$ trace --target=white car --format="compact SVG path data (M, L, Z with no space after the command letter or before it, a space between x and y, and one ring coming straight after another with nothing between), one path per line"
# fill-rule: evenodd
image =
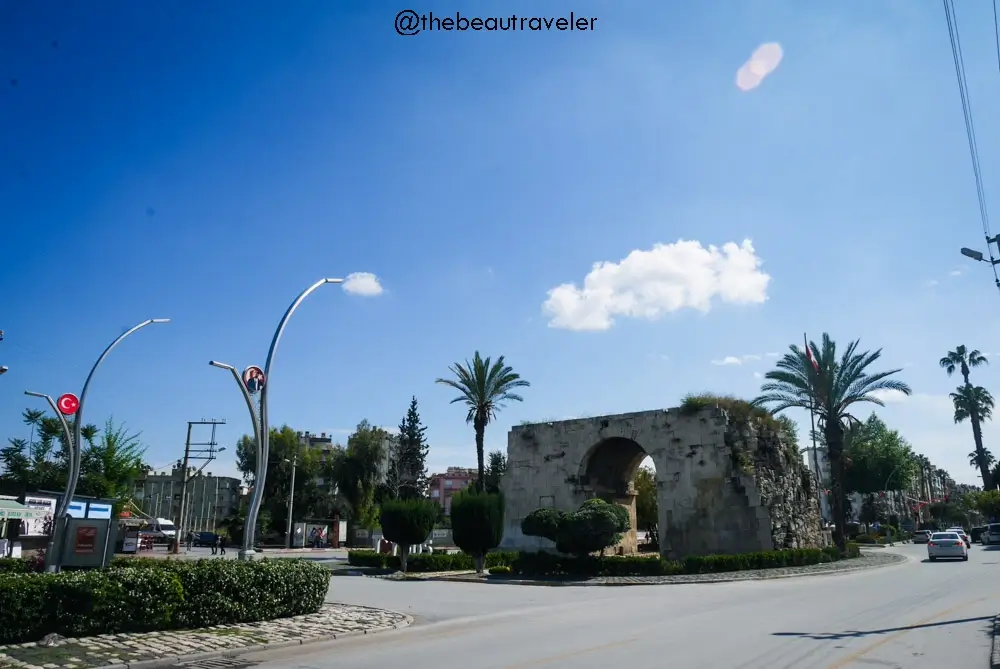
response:
M924 544L928 543L932 532L928 530L919 530L914 533L912 540L914 544Z
M960 527L953 527L945 530L945 532L953 532L959 534L962 538L965 543L967 548L971 548L971 539L964 529Z
M964 561L968 561L968 548L962 536L955 532L935 532L931 537L927 545L928 557L929 561L935 561L940 558L959 558Z
M1000 523L990 523L982 535L982 541L983 545L993 545L1000 544Z

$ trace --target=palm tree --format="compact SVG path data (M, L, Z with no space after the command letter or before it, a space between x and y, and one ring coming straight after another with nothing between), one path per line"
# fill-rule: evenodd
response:
M450 366L449 371L454 375L453 379L438 378L435 382L455 389L459 394L450 403L464 403L467 409L467 423L472 423L474 427L478 467L477 488L483 491L485 484L485 468L484 435L486 426L495 419L497 412L505 406L507 402L523 401L522 397L515 393L516 389L530 386L529 382L521 378L510 366L506 365L504 356L498 357L494 363L489 357L483 359L477 350L472 360Z
M958 345L954 351L949 351L946 356L940 359L939 364L946 372L950 376L958 371L962 374L966 400L971 400L975 394L969 379L970 369L988 364L986 357L978 350L968 351L965 345ZM979 405L975 402L970 401L966 407L968 417L971 423L976 450L980 455L980 472L985 490L992 489L989 469L984 463L983 453L984 449L981 428L981 421L983 417L979 414ZM956 402L956 422L958 422L959 406ZM951 394L954 403L956 394Z
M980 454L975 451L973 451L968 454L970 466L974 468L980 468ZM996 462L995 458L989 450L985 448L985 458L987 467L992 468Z
M22 411L22 419L25 425L29 425L30 429L29 438L27 442L28 446L28 454L30 458L33 448L36 431L41 427L41 422L45 415L45 411L29 408Z
M908 395L912 392L907 384L889 377L902 370L897 369L874 373L867 371L881 356L881 350L862 352L858 350L859 340L850 342L838 360L835 341L824 332L820 347L810 341L807 350L801 350L794 344L776 365L776 369L765 374L766 381L761 387L762 395L754 400L755 405L768 405L775 414L791 407L816 411L827 447L831 466L831 484L834 500L835 541L842 551L845 547L845 515L844 464L843 458L845 430L848 425L860 422L851 412L854 404L865 403L885 406L876 391L894 391Z

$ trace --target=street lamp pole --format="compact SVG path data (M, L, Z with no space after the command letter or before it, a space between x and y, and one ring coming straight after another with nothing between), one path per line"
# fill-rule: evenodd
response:
M110 353L125 339L148 325L169 323L171 319L147 319L124 332L109 344L93 365L86 379L79 398L78 408L75 413L71 444L77 451L77 456L71 460L66 490L62 502L57 511L53 524L53 531L54 535L62 531L68 507L74 495L79 480L81 460L80 453L82 441L83 414L86 399L94 374ZM58 552L49 558L46 570L52 572L59 572L61 557L61 545ZM52 543L53 548L58 546L58 539L53 535ZM62 415L56 407L57 414Z
M51 396L26 390L24 395L45 399L55 414L59 418L67 444L68 456L68 468L71 473L75 469L75 464L81 456L79 449L74 443L72 433L64 415L58 408L57 404ZM55 558L56 540L56 527L68 505L69 495L69 475L67 481L67 488L63 494L63 499L55 514L50 532L50 539L47 550L48 560L47 571L55 571L57 562Z
M260 391L260 410L256 411L245 383L233 366L210 361L211 365L225 369L229 368L236 378L246 401L254 424L257 440L257 460L253 491L244 528L243 547L239 554L240 559L253 559L254 534L265 485L269 452L268 397L271 370L277 346L289 319L304 300L314 291L324 285L344 283L342 278L325 278L318 281L303 291L289 306L275 330L269 349L264 368L264 382Z
M286 548L291 548L291 536L293 519L292 514L293 509L294 493L295 479L297 463L297 452L291 461L292 466L290 488L287 516L286 537Z

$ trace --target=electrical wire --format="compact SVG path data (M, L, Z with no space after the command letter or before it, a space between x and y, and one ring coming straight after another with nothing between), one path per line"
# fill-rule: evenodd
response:
M991 235L988 211L976 138L963 55L953 0L943 0L950 41L962 106L974 175L981 221L996 285L1000 289L1000 276L997 272L991 245ZM998 58L998 67L1000 67L1000 23L997 19L996 0L993 0L995 33Z

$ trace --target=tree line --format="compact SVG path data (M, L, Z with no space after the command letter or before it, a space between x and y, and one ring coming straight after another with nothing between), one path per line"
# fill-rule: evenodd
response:
M28 431L28 437L8 438L8 444L0 449L0 488L4 493L19 496L31 491L44 490L58 492L65 489L69 467L68 443L59 419L42 411L28 408L22 412L22 420ZM116 501L120 510L121 504L131 497L135 480L148 469L144 459L147 448L143 443L139 432L133 432L123 423L116 423L110 416L101 428L94 424L86 424L81 427L83 445L77 494ZM74 422L70 421L71 430L75 428Z

